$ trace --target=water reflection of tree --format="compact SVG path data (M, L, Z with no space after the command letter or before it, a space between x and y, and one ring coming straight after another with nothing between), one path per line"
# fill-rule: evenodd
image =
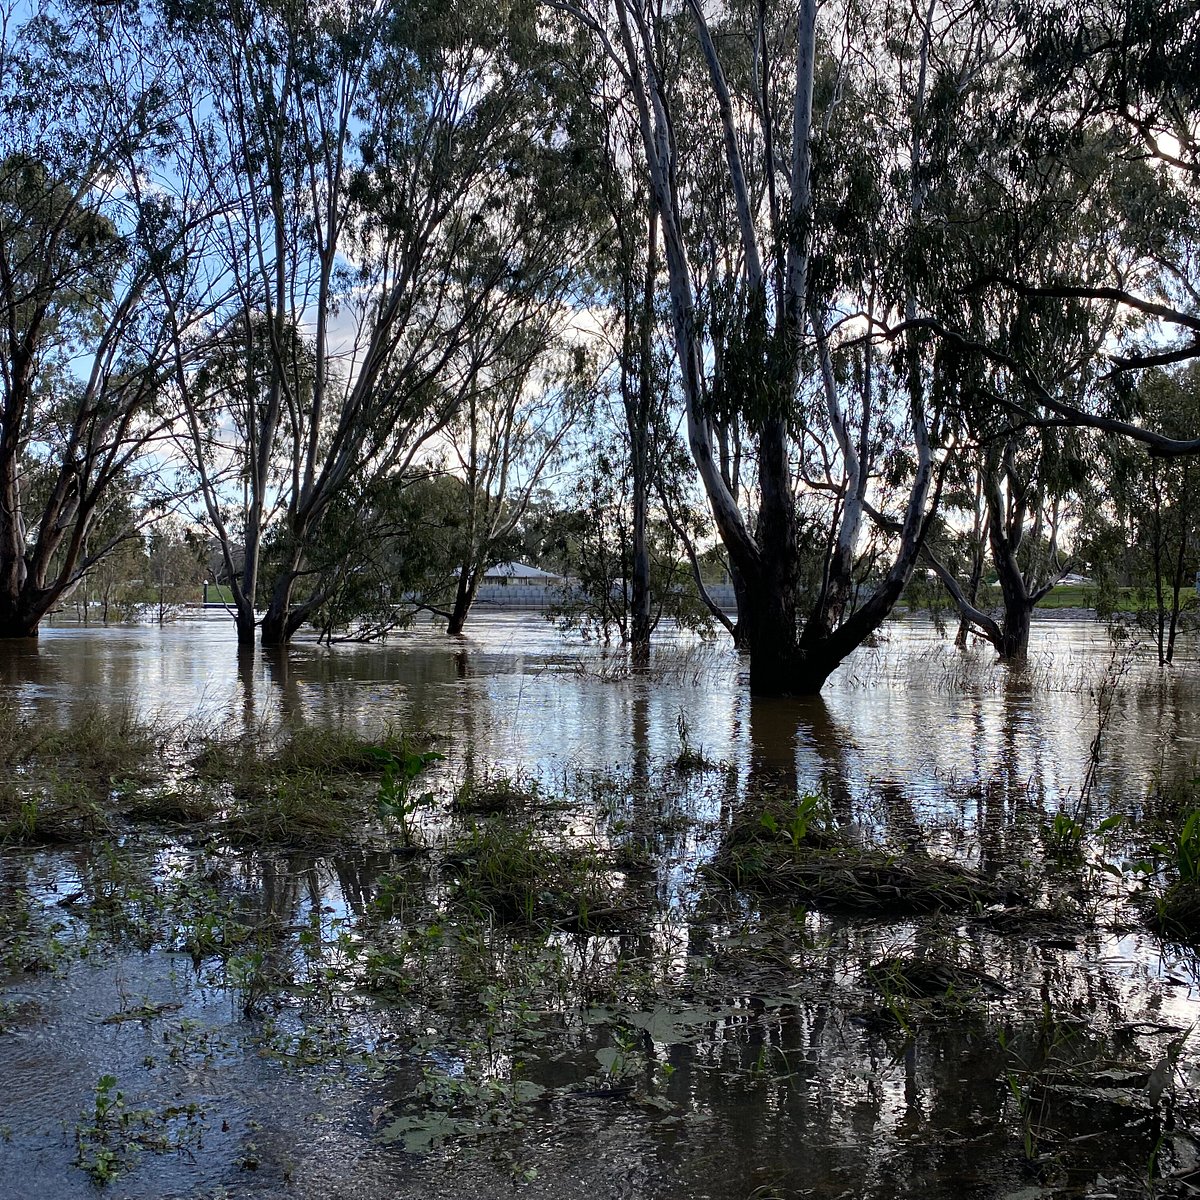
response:
M1032 726L1036 714L1033 701L1033 686L1026 672L1014 668L1003 671L998 710L990 719L983 703L975 703L973 755L975 759L979 801L977 829L981 869L987 872L1026 855L1027 848L1018 843L1029 838L1030 828L1037 828L1044 814L1046 794L1046 742Z
M823 697L817 696L783 700L757 697L750 699L749 750L744 791L746 798L781 794L795 796L814 792L828 801L834 821L843 828L855 825L855 799L866 799L862 767L855 760L858 751L849 730L837 720ZM877 789L874 808L886 819L903 848L914 848L921 839L921 827L914 811L910 789L891 780Z
M266 680L269 685L275 714L287 727L299 727L306 717L298 670L294 661L294 652L287 646L262 647L260 654Z
M0 639L0 687L9 705L32 685L42 689L52 685L60 674L55 656L40 654L40 641L36 639ZM93 702L89 696L88 705Z
M671 1099L720 1123L719 1135L706 1140L721 1152L685 1157L680 1169L706 1194L746 1195L752 1185L770 1181L783 1194L899 1196L916 1194L932 1170L969 1188L1005 1156L1013 1137L1003 1123L1006 1096L996 1082L1003 1062L998 1043L973 1022L946 1025L927 1036L911 1037L894 1021L862 1019L815 1000L771 1012L748 1008L745 1018L730 1021L705 1045L674 1048Z

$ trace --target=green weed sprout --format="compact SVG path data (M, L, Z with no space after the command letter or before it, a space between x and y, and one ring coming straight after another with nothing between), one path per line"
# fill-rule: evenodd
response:
M383 772L377 796L377 806L382 818L396 827L406 848L412 847L416 814L434 803L434 794L430 791L415 794L413 786L415 780L433 763L444 760L444 755L433 751L420 753L406 749L395 751L374 746L369 751L373 758L382 764Z

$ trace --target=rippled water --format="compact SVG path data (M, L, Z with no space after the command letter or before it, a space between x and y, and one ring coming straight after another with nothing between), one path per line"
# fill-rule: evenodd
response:
M1046 619L1035 623L1029 670L1018 674L997 667L988 648L959 653L924 620L894 621L878 647L861 650L833 676L819 700L752 701L746 692L744 666L725 641L707 645L683 638L660 645L645 676L628 672L622 652L564 639L533 613L481 614L463 639L447 639L434 627L404 634L383 646L297 644L285 654L239 653L230 622L216 615L159 626L47 629L33 650L0 646L0 687L7 702L69 718L98 705L130 705L141 713L181 719L342 724L369 730L384 724L425 727L444 736L450 755L548 774L568 764L590 767L678 753L680 714L685 716L690 737L709 757L748 767L797 767L802 784L821 784L861 797L882 785L895 785L921 804L982 785L1026 786L1053 802L1080 789L1097 723L1097 689L1107 675L1120 675L1121 690L1102 742L1100 793L1128 803L1151 775L1195 761L1200 752L1200 683L1195 642L1185 641L1175 666L1160 671L1148 644L1112 644L1104 627L1091 621Z
M128 899L200 870L236 902L293 932L318 928L321 964L339 979L339 931L357 932L394 863L387 854L230 851L195 838L0 854L0 885L36 896L72 943L98 946L54 972L0 980L0 1197L36 1200L94 1194L75 1157L75 1129L106 1072L172 1132L168 1153L145 1153L108 1188L117 1197L299 1196L375 1200L396 1196L669 1197L1007 1196L1141 1194L1148 1161L1167 1137L1171 1171L1184 1178L1194 1107L1188 1099L1200 1002L1195 956L1140 933L1127 914L1085 931L1012 936L957 920L868 922L759 908L712 910L696 871L746 791L763 778L827 795L840 825L897 845L911 838L969 864L1019 860L1037 822L1080 794L1110 681L1116 698L1100 732L1093 815L1138 811L1153 779L1192 772L1200 735L1196 645L1187 642L1175 667L1160 672L1150 651L1086 621L1039 621L1028 671L998 669L989 651L956 652L925 621L893 621L880 645L857 653L815 701L751 701L742 662L723 643L665 642L646 673L629 672L621 654L565 640L531 614L482 615L464 640L420 628L382 647L299 643L284 655L238 654L230 624L211 617L156 627L47 629L35 650L0 647L0 696L22 710L69 720L97 706L129 707L166 720L269 731L274 725L423 728L441 735L449 781L474 768L519 775L555 795L578 777L609 778L621 820L659 822L659 863L638 893L657 913L638 936L562 937L546 948L572 980L570 997L537 996L527 1014L508 996L494 1027L480 1017L478 992L459 1006L462 962L445 965L445 997L371 998L339 987L286 1000L268 1017L242 1014L227 985L149 933L142 949ZM863 966L885 954L945 951L1003 980L1016 1000L906 1028L862 984ZM543 1098L487 1128L420 1152L383 1134L431 1072L444 1082L511 1078L516 1060ZM1088 1092L1086 1074L1117 1060L1155 1065L1182 1032L1168 1132L1142 1091ZM646 966L620 1007L587 1001L587 979L625 956ZM478 953L496 980L529 970L528 948L500 930ZM630 1089L588 1086L598 1058L626 1054ZM671 773L682 732L716 767L687 780ZM659 777L672 812L638 812ZM1054 1062L1056 1091L1034 1094L1033 1070ZM294 938L280 949L312 975ZM122 903L93 905L117 880ZM155 1011L143 1019L110 1020L143 1005ZM190 1103L204 1120L163 1113ZM1022 1152L1022 1130L1033 1128L1033 1155ZM1026 1021L1043 998L1046 1021Z

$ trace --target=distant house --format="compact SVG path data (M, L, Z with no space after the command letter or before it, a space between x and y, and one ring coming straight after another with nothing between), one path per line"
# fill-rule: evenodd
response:
M504 562L492 566L484 573L483 580L484 585L507 586L522 588L545 588L564 583L564 577L520 562Z
M485 572L477 597L479 604L518 608L544 609L560 600L563 588L569 586L565 577L519 562L505 562L493 566Z

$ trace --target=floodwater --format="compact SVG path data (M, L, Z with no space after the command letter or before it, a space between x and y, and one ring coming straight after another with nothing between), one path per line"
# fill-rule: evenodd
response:
M879 846L923 848L984 871L1041 870L1040 830L1062 808L1094 825L1119 811L1134 828L1156 784L1193 777L1200 748L1200 674L1194 641L1165 672L1135 637L1114 643L1103 626L1080 620L1039 620L1028 670L1007 672L984 649L958 653L926 621L898 620L836 674L818 700L751 701L743 664L725 644L665 639L646 672L630 672L620 652L564 639L534 614L480 614L462 640L421 628L380 646L298 644L284 654L238 653L230 623L210 615L158 627L47 628L35 649L0 648L0 697L21 712L71 722L100 707L193 727L232 727L268 738L281 729L423 730L437 735L446 760L434 768L440 801L469 777L503 778L548 799L563 835L614 849L633 831L650 865L622 878L643 919L618 933L533 935L495 923L451 928L440 869L367 845L330 852L229 846L202 832L133 831L95 845L0 849L0 906L21 895L42 938L38 968L0 976L0 1198L38 1200L90 1196L102 1185L112 1197L590 1197L991 1197L1186 1195L1199 1180L1200 978L1195 954L1140 930L1128 881L1103 868L1139 851L1117 839L1093 844L1078 909L1092 918L1010 931L989 916L886 919L805 912L717 888L703 870L748 794L765 786L824 796L839 827ZM897 953L950 961L997 984L971 1004L908 1005L864 980L869 965ZM282 931L259 955L186 952L180 896L189 890L241 927ZM451 836L456 820L441 803L426 822L430 841ZM683 776L671 766L685 743L712 766ZM281 984L254 995L267 956Z
M0 688L7 703L70 720L99 705L177 720L345 725L370 730L382 724L428 728L446 737L449 756L545 776L569 766L595 768L678 754L680 713L685 715L689 738L711 758L748 769L796 764L801 786L838 785L864 797L882 784L901 788L915 803L936 807L952 791L1025 783L1053 806L1080 788L1098 720L1096 692L1107 676L1119 676L1120 692L1103 743L1104 767L1097 790L1120 803L1156 772L1200 759L1200 679L1195 641L1184 641L1174 667L1159 671L1149 641L1113 645L1104 626L1092 621L1042 619L1035 624L1029 670L1017 676L997 667L988 648L959 654L924 620L895 620L877 647L862 649L832 677L820 699L750 701L743 665L725 644L666 638L644 676L627 671L623 653L564 638L534 613L479 613L463 639L448 639L433 627L398 636L384 645L298 643L287 654L238 653L231 622L216 615L159 626L47 628L35 649L0 648Z

